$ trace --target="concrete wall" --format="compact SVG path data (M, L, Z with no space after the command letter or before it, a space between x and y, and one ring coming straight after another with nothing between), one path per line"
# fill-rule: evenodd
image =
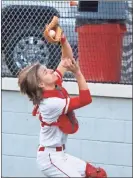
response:
M67 145L67 151L73 155L85 160L89 161L95 165L100 165L104 167L108 172L108 176L117 177L132 177L132 100L130 99L105 98L99 97L94 97L92 104L76 111L76 114L79 120L80 124L80 129L78 133L74 135L69 137ZM18 92L2 91L2 176L23 177L36 177L43 176L37 168L36 163L36 150L38 146L39 121L31 116L32 106L30 102L23 96Z

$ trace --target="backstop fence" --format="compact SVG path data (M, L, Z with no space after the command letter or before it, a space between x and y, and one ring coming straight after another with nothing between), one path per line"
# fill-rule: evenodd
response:
M56 69L60 61L61 55L61 49L60 44L51 44L47 42L43 36L43 32L46 24L50 22L53 16L58 16L60 25L63 29L71 45L75 59L79 59L79 64L85 77L88 82L99 83L108 83L131 84L133 83L132 78L132 53L133 55L132 46L132 1L128 0L126 1L122 0L116 1L105 1L101 0L97 1L48 1L44 0L32 1L14 1L2 0L1 36L2 48L2 77L14 77L16 78L19 71L26 66L38 61L50 68ZM75 81L73 74L71 72L67 72L64 77L64 80L69 81Z

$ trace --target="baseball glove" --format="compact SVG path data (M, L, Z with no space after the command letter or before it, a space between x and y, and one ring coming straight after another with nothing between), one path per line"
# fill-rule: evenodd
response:
M63 31L59 25L59 21L58 23L59 20L57 16L54 16L52 20L49 24L47 24L45 29L43 33L44 38L50 43L59 43L61 40L61 38ZM50 36L49 34L50 30L54 30L55 32L55 37Z

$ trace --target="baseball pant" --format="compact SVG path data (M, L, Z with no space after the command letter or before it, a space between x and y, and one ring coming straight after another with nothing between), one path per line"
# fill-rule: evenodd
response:
M61 151L57 152L54 148L47 148L43 151L38 151L37 154L37 163L39 168L42 172L44 176L49 177L86 177L85 173L86 167L86 162L80 159L70 155L66 153L64 152L66 151Z

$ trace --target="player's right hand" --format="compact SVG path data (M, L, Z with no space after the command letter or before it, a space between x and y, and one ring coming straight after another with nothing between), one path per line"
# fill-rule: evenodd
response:
M70 71L75 74L80 72L80 68L78 62L74 60L76 59L73 59L65 58L62 63L62 66L68 70L66 71Z

